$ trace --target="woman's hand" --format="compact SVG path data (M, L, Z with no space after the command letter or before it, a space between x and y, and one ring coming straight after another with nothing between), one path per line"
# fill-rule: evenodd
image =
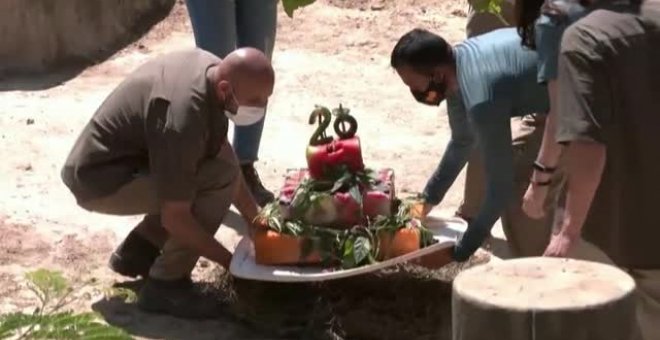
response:
M570 235L566 233L560 232L552 236L551 240L544 253L543 256L552 257L566 257L575 244L576 244L577 238Z

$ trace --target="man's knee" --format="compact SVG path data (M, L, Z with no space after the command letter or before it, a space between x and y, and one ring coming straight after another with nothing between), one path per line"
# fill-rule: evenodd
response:
M157 191L153 179L147 176L143 176L135 179L121 187L113 193L102 197L89 199L83 199L77 198L79 206L88 211L104 214L117 215L129 215L154 214L160 212L160 207L157 195Z

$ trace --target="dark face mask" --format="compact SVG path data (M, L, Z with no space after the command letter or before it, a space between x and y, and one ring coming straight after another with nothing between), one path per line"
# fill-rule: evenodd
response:
M445 92L447 87L445 82L436 82L431 78L425 91L421 91L411 90L412 94L417 101L421 103L433 106L439 106L442 101L445 97Z

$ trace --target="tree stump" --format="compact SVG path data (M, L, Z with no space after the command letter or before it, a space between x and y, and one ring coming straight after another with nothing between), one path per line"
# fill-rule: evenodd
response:
M575 340L634 340L638 333L635 310L634 281L628 274L613 266L587 261L553 258L536 257L495 262L472 268L458 275L454 282L452 297L453 340L556 340L560 339Z

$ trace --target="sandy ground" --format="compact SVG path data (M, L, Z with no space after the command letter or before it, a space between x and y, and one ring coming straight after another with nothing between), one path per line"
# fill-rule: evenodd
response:
M240 339L251 338L250 331L229 320L191 322L142 314L129 305L113 304L103 299L103 288L126 279L114 275L106 266L107 255L139 218L106 216L86 212L77 206L59 177L59 170L80 130L107 94L132 70L155 55L194 45L193 37L184 4L178 3L169 17L155 27L145 37L101 63L56 86L40 91L0 91L0 174L0 312L25 309L35 302L24 288L23 273L37 267L59 269L72 278L97 278L99 285L89 288L79 308L92 308L139 337L152 338ZM347 1L325 0L295 13L294 20L280 12L274 61L277 77L261 145L259 168L263 180L268 187L276 191L287 168L305 165L304 148L313 129L305 121L315 103L335 107L340 103L348 107L359 122L365 160L369 167L394 167L398 192L419 191L439 161L449 136L444 103L439 110L417 104L389 65L389 52L400 35L416 26L435 30L453 43L463 40L467 5L461 1L415 0ZM461 199L463 180L462 174L438 210L439 214L452 215ZM48 78L36 79L2 80L2 88L37 86L52 79ZM238 234L224 226L218 236L227 245L235 244ZM197 272L202 276L210 269L208 262L200 261Z

